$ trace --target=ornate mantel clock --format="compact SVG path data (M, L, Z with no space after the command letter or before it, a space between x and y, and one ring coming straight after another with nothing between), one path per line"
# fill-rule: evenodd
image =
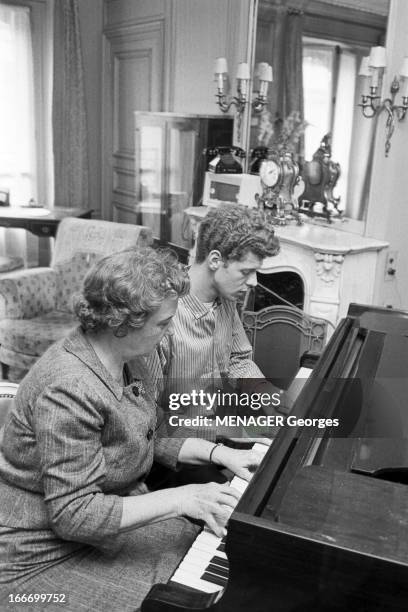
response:
M340 202L340 198L334 196L333 191L340 175L340 165L331 160L330 134L326 134L322 140L319 147L313 156L312 161L305 162L302 171L302 175L305 185L305 189L301 199L300 212L304 213L310 216L320 216L326 218L330 223L333 217L339 217L341 213L338 208Z
M250 170L251 173L259 173L262 189L262 193L258 200L258 204L262 206L265 210L270 212L270 220L276 224L284 225L290 220L295 220L300 223L298 211L298 203L294 193L295 185L297 184L299 175L299 166L294 160L292 154L288 152L279 153L275 150L264 147L259 147L252 152Z

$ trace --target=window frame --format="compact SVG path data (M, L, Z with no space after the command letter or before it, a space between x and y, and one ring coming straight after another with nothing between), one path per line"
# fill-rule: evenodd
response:
M36 177L38 202L50 208L53 204L52 129L51 114L52 79L52 42L53 0L6 0L3 4L7 6L28 8L30 17L33 52L34 84L35 143L36 147Z

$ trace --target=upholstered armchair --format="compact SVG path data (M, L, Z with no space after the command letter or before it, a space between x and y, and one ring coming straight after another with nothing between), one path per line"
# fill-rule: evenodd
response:
M18 381L38 358L53 342L62 338L77 324L73 311L73 296L80 290L84 276L93 263L103 256L135 245L146 246L152 243L152 232L148 227L97 220L66 218L60 222L56 238L51 266L14 271L2 276L0 280L0 361L2 365L3 377Z

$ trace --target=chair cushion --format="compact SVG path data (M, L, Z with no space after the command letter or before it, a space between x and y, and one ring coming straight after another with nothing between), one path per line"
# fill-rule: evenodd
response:
M76 317L70 313L64 312L54 311L31 319L5 319L0 322L0 339L1 349L12 350L17 353L22 353L26 355L39 356L54 342L62 338L70 332L78 323Z
M13 257L9 256L0 256L0 273L9 272L16 269L20 268L24 266L24 262L23 258L17 256Z
M22 317L26 319L44 314L55 309L56 291L56 280L54 271L49 268L31 268L33 269L19 270L6 275L0 279L0 289L2 305L1 309L3 317L18 318Z
M56 273L57 284L56 297L56 310L73 313L73 297L80 292L85 275L97 260L101 259L102 255L94 253L77 253L69 260L61 263L55 264L54 269Z

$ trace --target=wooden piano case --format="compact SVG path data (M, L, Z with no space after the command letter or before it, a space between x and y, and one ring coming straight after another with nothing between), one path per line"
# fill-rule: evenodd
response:
M143 612L179 610L209 610L219 612L341 611L407 610L408 596L408 314L352 305L347 318L342 321L294 406L292 414L299 418L339 418L339 426L330 428L286 426L282 429L239 503L229 522L226 549L230 565L227 589L218 600L189 592L173 591L169 601L167 584L154 587L143 606Z

